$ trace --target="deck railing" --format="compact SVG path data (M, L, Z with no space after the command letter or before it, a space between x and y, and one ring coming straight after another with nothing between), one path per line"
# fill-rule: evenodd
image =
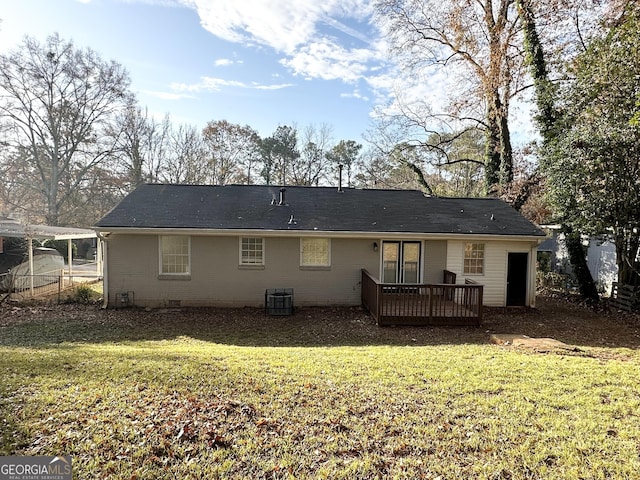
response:
M370 313L379 325L479 325L482 319L483 285L468 281L464 284L443 283L439 284L395 284L382 283L363 268L362 273L362 304ZM445 272L444 281L451 281L451 277Z

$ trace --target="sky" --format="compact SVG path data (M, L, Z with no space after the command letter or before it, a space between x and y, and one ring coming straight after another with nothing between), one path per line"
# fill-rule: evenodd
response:
M436 112L448 103L447 94L457 89L456 80L442 71L432 71L420 78L403 78L387 55L387 47L383 36L372 20L372 0L0 0L0 54L17 49L26 35L43 42L49 34L57 33L65 40L72 40L77 48L91 48L104 60L114 60L124 66L130 74L132 90L154 118L161 119L168 113L174 124L187 124L202 128L210 121L222 120L254 128L263 137L271 136L279 125L297 126L299 132L308 126L319 128L324 125L331 127L334 141L351 140L366 144L365 137L372 129L372 113L376 107L390 104L395 93L429 103ZM532 129L529 107L513 103L512 108L512 140L515 147L529 139Z
M371 113L375 105L385 102L393 88L391 70L380 33L371 21L371 6L368 0L3 0L0 4L0 53L6 53L18 47L26 34L43 42L48 35L57 32L64 40L72 40L77 47L94 49L103 60L115 60L126 68L130 75L132 89L154 117L161 118L168 112L174 123L204 127L208 121L223 120L255 128L262 137L270 136L279 125L296 125L300 130L307 126L330 125L336 141L342 139L362 141L362 136L371 126Z

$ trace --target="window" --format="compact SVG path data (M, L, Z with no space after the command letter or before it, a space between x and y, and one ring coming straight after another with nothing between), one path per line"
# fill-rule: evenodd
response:
M245 237L240 239L240 265L264 265L264 239L257 237Z
M186 236L159 236L160 252L160 274L177 275L190 275L190 237Z
M301 266L322 267L326 267L330 266L330 241L326 238L301 238Z
M464 274L476 274L480 275L484 273L485 244L480 243L465 243L464 262Z

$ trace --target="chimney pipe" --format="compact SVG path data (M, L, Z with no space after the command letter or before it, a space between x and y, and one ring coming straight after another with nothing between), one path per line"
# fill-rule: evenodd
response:
M338 166L339 173L338 182L338 192L343 192L342 185L342 180L343 166L344 165L340 164Z
M278 191L280 191L280 196L278 205L282 206L286 204L285 201L285 195L286 189L284 188L282 188Z

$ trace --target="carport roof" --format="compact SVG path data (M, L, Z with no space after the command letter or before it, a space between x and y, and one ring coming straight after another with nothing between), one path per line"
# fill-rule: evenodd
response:
M72 239L93 238L97 237L95 231L88 229L27 224L23 224L16 220L4 217L0 217L0 237L29 238L43 240L61 240Z

